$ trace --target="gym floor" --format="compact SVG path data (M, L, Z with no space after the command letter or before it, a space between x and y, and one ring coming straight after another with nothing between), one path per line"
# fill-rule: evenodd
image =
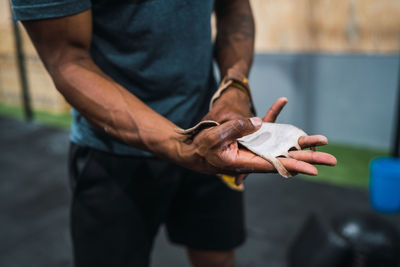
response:
M66 163L68 147L68 133L64 131L0 117L0 215L0 266L14 267L31 266L46 267L71 266L71 245L68 230L68 206L70 198L68 184ZM373 212L369 206L368 191L361 189L340 187L296 178L286 180L274 174L258 174L249 176L245 183L246 187L245 199L248 240L237 252L237 266L264 266L277 267L286 266L286 256L288 247L305 220L312 213L327 218L346 212ZM189 266L183 248L169 244L162 228L156 240L152 260L152 266ZM396 225L400 231L400 214L393 215L379 215Z

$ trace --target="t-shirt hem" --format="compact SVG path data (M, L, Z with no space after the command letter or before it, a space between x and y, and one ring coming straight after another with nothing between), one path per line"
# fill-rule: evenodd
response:
M24 5L19 5L13 4L12 8L14 16L14 19L23 21L26 20L34 20L54 18L67 16L76 14L84 11L91 8L91 1L74 0L76 1L62 1L47 3L43 3Z

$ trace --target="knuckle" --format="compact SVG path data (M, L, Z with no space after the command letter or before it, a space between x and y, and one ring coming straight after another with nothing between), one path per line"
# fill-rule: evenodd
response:
M198 143L204 146L210 147L215 141L215 136L211 131L210 133L209 129L205 129L201 131L198 136Z
M216 138L218 138L212 133L207 133L209 134L205 135L204 140L207 144L207 145L211 145L215 143L216 142Z
M268 112L269 113L272 115L275 115L277 112L276 108L274 106L270 108Z
M246 122L242 119L238 119L234 121L233 122L232 127L238 132L242 131L242 130L246 129Z

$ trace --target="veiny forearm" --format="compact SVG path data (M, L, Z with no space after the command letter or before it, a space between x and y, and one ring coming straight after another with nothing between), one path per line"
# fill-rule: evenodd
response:
M215 56L220 69L221 77L225 76L228 69L238 62L243 60L247 66L243 69L243 75L248 76L252 62L254 51L254 38L255 32L254 21L250 5L247 0L216 0L215 11L217 19L217 32L215 48Z
M67 101L92 123L100 129L134 147L148 151L158 156L175 161L172 157L171 152L175 150L177 134L173 131L177 126L154 111L140 100L106 75L96 66L92 60L88 57L69 61L48 69L57 88L63 95Z

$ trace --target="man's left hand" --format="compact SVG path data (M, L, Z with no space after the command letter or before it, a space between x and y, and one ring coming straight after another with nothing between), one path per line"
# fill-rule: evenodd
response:
M288 101L289 100L285 97L280 97L282 98L277 99L273 105L272 105L263 118L263 122L269 122L271 123L275 122L277 118L281 111L287 103ZM237 176L236 177L235 181L236 185L241 185L246 178L247 178L248 174L241 174Z
M241 90L231 86L223 93L219 99L217 99L212 108L206 115L202 120L213 120L218 122L223 123L227 121L252 117L253 115L250 110L250 99L248 95ZM263 122L275 122L279 114L288 101L286 97L281 97L272 105L263 118ZM242 184L243 180L249 175L247 174L241 174L236 177L236 184L238 185Z

